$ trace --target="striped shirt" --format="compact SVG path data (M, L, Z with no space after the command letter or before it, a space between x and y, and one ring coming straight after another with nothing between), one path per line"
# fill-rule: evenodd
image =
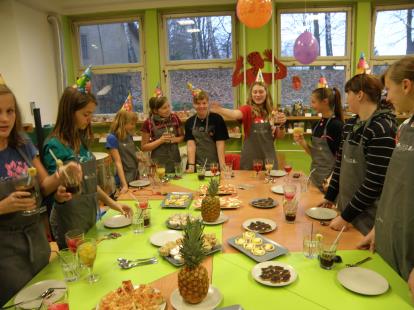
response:
M363 138L363 142L366 165L366 171L365 178L359 188L341 214L342 218L348 222L352 222L355 218L376 201L380 197L388 166L395 144L395 137L397 128L394 114L390 113L375 115L369 125L364 129L365 122L360 122L358 115L348 120L343 129L343 136L337 156L333 173L325 199L331 201L335 201L339 192L339 185L343 144L349 133L350 134L349 141L350 145L358 145Z

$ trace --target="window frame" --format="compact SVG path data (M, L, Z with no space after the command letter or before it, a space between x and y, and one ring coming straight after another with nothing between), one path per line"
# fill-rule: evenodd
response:
M344 5L342 6L335 6L329 7L325 6L308 8L296 8L292 9L286 8L278 8L276 11L276 18L275 23L277 38L276 43L277 53L277 57L286 67L321 66L345 66L345 80L347 81L351 76L351 72L353 60L354 32L355 11L353 6L349 5ZM293 57L287 56L281 56L281 14L292 13L290 14L307 13L312 13L315 12L345 12L347 19L345 45L345 56L318 56L317 59L308 65L303 65ZM277 80L276 86L277 100L276 104L281 106L282 98L281 100L282 92L282 80ZM343 107L345 104L343 101L342 103Z
M74 43L73 46L74 71L75 77L80 76L87 67L81 64L81 44L80 27L87 25L122 23L133 21L138 21L139 25L139 29L138 30L140 42L138 49L140 53L140 63L134 63L103 65L93 65L92 70L93 74L100 75L104 74L127 73L141 72L142 101L143 105L143 112L148 114L148 108L145 102L147 102L146 89L146 84L147 78L146 78L145 47L145 39L143 35L144 21L142 15L135 15L133 16L127 16L107 18L99 18L77 19L72 21L72 39ZM96 115L114 115L117 113L104 113ZM126 99L127 94L125 94Z
M414 4L387 5L383 5L379 4L373 7L372 14L372 19L371 40L370 63L371 68L375 67L373 66L385 65L389 66L395 61L400 59L406 55L384 55L382 56L378 55L374 55L375 41L375 32L377 17L377 11L394 11L399 10L410 9L410 8L414 9Z
M159 37L160 55L161 77L161 86L169 98L171 98L170 76L168 72L171 70L193 70L229 68L234 69L235 62L236 60L237 46L236 15L234 11L223 10L223 11L190 12L182 13L159 13ZM226 59L213 59L177 60L169 61L169 47L167 25L167 19L172 18L204 17L205 17L206 16L232 16L232 58ZM239 104L238 96L239 96L237 88L233 87L232 89L233 95L233 105L235 109Z

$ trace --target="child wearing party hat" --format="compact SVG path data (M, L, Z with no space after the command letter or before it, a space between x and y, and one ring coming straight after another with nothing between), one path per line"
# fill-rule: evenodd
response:
M138 165L137 148L133 140L133 136L135 132L136 125L138 118L136 113L132 111L132 97L129 92L127 99L121 108L117 113L110 127L110 132L107 137L106 147L109 151L116 168L115 180L118 187L120 187L120 193L126 193L128 190L128 184L138 178Z
M256 80L250 87L248 100L246 105L242 106L238 109L232 110L223 108L218 104L213 104L211 110L227 118L242 121L244 129L244 141L241 156L241 161L240 166L242 170L252 170L254 159L261 160L263 168L265 165L265 161L272 162L275 170L278 166L274 144L274 139L283 137L284 133L286 118L284 114L280 112L273 111L273 103L272 98L267 86L264 82L261 70L259 70Z
M152 97L149 102L150 114L149 118L145 120L141 130L142 132L142 139L141 144L143 152L151 152L151 159L157 164L161 164L165 165L165 173L175 173L175 165L181 165L181 159L179 151L179 143L183 141L184 137L183 131L181 127L181 122L177 114L172 112L170 102L162 93L158 85L154 93L156 96Z
M130 207L117 203L106 194L97 184L96 171L96 160L93 153L89 151L89 142L93 137L91 124L92 116L95 111L97 104L95 97L90 91L89 81L91 72L90 66L88 68L74 86L65 88L60 100L55 125L44 146L44 164L50 174L54 173L59 166L60 162L66 163L72 161L81 166L82 170L82 177L81 182L67 182L66 191L72 190L73 195L70 201L55 201L52 209L50 223L59 248L66 248L65 234L70 230L79 229L85 233L95 225L99 208L98 199L105 205L127 216L132 214Z

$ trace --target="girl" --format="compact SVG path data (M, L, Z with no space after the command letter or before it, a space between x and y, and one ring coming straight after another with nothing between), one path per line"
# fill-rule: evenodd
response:
M81 194L77 195L70 201L65 201L62 203L55 201L51 215L51 225L59 248L65 248L65 233L70 230L75 229L80 229L86 232L95 225L98 209L98 199L102 200L104 204L130 217L132 211L128 206L120 205L113 200L97 185L96 170L96 161L93 155L88 149L87 141L92 137L91 123L91 119L97 104L95 97L91 94L79 90L73 87L67 87L61 97L55 126L47 140L44 147L44 162L50 174L56 171L56 163L49 150L59 159L64 162L73 161L79 162L82 168L83 176Z
M212 113L209 109L209 98L207 93L199 89L192 89L193 102L193 106L196 112L192 117L188 118L185 124L185 140L187 143L188 167L187 172L196 172L196 164L202 166L206 164L219 163L221 168L225 167L225 142L229 137L227 128L223 118L218 113Z
M127 192L129 182L137 179L138 175L138 164L137 149L133 140L133 135L135 131L136 124L138 119L136 113L120 109L116 115L110 129L111 133L107 137L106 149L108 149L115 164L117 174L116 179L117 185L121 187L121 193Z
M251 85L247 105L242 106L237 110L231 110L220 107L217 103L212 104L211 111L221 114L224 117L235 120L240 120L243 124L245 136L241 156L240 168L243 170L251 170L252 168L254 159L260 159L264 161L267 159L274 159L274 168L277 168L277 160L274 145L274 138L284 138L284 125L286 118L284 114L277 112L274 120L272 113L272 99L267 87L263 82L256 82ZM276 121L277 126L272 125Z
M154 162L165 164L166 173L174 173L175 171L174 165L177 163L181 163L181 159L179 151L178 144L183 141L184 137L181 127L181 122L179 118L176 114L171 112L170 104L167 98L163 96L159 97L154 97L150 99L150 105L151 115L144 123L142 129L142 142L141 140L142 152L151 151L151 157Z
M381 197L379 202L375 225L375 229L361 242L360 247L366 247L375 240L375 248L384 260L408 282L413 302L414 302L414 237L413 232L414 214L412 196L414 189L414 173L413 169L414 153L414 56L408 56L391 65L382 77L387 91L387 100L391 102L399 113L409 113L409 118L400 126L397 137L397 144L391 158L387 172Z
M311 98L311 105L313 109L322 114L322 118L313 129L312 134L312 143L310 146L304 138L303 132L302 134L293 133L294 140L312 157L311 168L312 173L310 178L313 184L323 193L323 183L330 175L335 164L335 157L339 147L342 137L343 117L340 92L337 88L324 88L316 88L312 93Z
M381 97L382 85L380 81L373 76L365 74L359 74L350 79L345 86L350 111L356 114L344 125L342 141L338 153L331 181L325 197L326 201L321 206L332 207L336 198L338 198L338 208L341 214L330 222L330 228L338 230L350 223L363 234L365 235L373 228L376 210L376 203L380 196L390 157L395 146L395 137L396 127L395 116L387 109L380 109L379 105Z
M0 287L0 307L4 304L49 262L50 249L41 215L37 212L30 216L24 216L23 211L29 211L40 207L41 200L40 193L46 196L57 190L56 200L71 199L71 193L65 193L65 189L59 185L58 174L48 175L39 158L38 153L31 141L22 134L21 117L15 96L6 85L0 85L0 223L0 250L2 257L0 261L0 272L1 276ZM34 167L37 171L36 183L35 188L37 192L34 199L30 192L15 190L14 178L23 173L27 173L28 167Z

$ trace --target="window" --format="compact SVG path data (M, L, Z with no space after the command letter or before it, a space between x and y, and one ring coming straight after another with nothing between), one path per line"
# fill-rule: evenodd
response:
M144 66L142 62L141 32L140 19L131 19L129 20L114 20L98 22L79 22L75 23L76 34L78 50L78 75L82 74L83 70L89 65L92 65L93 76L92 77L92 91L96 96L98 103L96 114L109 114L116 113L125 101L129 92L131 92L135 111L139 112L143 112L143 78Z
M343 90L345 83L350 75L351 53L351 27L350 23L351 17L351 8L313 8L311 9L282 9L278 10L278 37L280 44L278 52L279 58L287 67L288 71L287 77L278 82L279 103L283 106L290 106L297 102L301 102L306 106L310 106L310 96L312 91L316 88L322 74L326 79L329 87L337 87L344 96ZM318 41L320 46L319 56L310 65L304 65L300 63L294 58L293 49L296 38L306 30L310 31ZM293 89L292 80L296 80L297 76L301 81L301 88L297 90ZM343 96L343 103L346 103Z
M163 15L164 50L165 52L162 61L165 68L165 86L174 111L192 109L192 96L187 87L187 82L193 83L193 87L201 89L207 92L211 100L220 101L224 106L234 108L235 92L231 86L231 82L234 59L234 13L227 13L216 14L212 13L201 15Z

